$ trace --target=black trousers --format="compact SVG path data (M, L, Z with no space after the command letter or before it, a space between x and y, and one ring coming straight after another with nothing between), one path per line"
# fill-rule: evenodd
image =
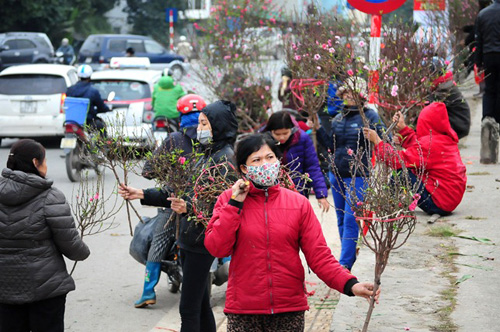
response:
M487 116L493 117L497 123L500 123L500 53L488 53L483 55L483 59L485 72L485 92L483 98L483 119Z
M211 265L215 257L208 254L202 254L180 249L180 255L183 272L182 289L179 309L182 323L180 332L216 332L216 325L214 316L210 304L210 297L208 291L208 278Z
M4 304L0 304L0 332L64 332L64 319L66 295L62 295L56 297L27 304L20 305Z

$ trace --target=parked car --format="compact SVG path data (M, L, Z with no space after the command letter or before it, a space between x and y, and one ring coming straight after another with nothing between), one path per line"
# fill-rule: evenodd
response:
M177 81L189 70L189 63L187 59L177 54L171 52L149 37L137 35L103 34L98 35L92 35L88 36L81 48L79 53L78 62L91 65L94 70L100 70L104 69L112 57L122 57L126 55L126 50L130 47L134 49L136 57L145 57L149 58L151 65L151 69L163 70L167 67Z
M33 64L9 67L0 73L0 142L4 138L63 136L65 116L63 106L67 88L78 81L77 70L72 66L52 64Z
M138 147L147 148L153 148L154 144L154 140L152 136L152 127L151 123L154 116L151 105L153 88L162 75L161 71L154 70L134 69L113 69L94 72L91 77L92 84L100 93L102 98L106 100L110 93L114 91L114 99L107 104L113 108L112 112L98 114L107 124L109 136L118 135L129 137L130 144Z
M9 32L0 34L0 65L2 69L14 65L38 63L49 63L53 61L54 55L54 49L49 39L45 33L31 32Z

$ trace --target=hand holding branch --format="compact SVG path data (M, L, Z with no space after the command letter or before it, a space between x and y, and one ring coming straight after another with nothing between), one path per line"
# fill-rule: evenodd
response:
M232 187L232 194L231 198L239 202L243 202L245 200L250 188L249 181L246 181L242 179L238 179Z
M398 111L393 117L393 122L397 123L396 126L396 130L399 131L406 127L405 121L404 120L404 116L401 111Z
M364 127L366 128L363 128L363 133L366 139L367 139L376 145L377 145L382 141L378 134L375 130L368 128Z
M363 282L364 283L359 283L355 284L352 288L352 293L356 296L358 296L366 298L369 303L373 294L374 287L373 283ZM379 298L381 290L379 286L375 294L375 301L378 305L379 303Z
M123 199L128 200L143 199L144 197L144 191L141 189L139 189L124 185L125 184L120 184L119 188L118 189L118 194L122 196Z
M172 193L172 197L167 198L167 200L171 202L171 208L175 213L180 214L187 213L187 203L181 198L176 198Z

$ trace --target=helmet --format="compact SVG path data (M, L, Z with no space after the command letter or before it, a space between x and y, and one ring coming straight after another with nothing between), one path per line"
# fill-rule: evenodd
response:
M179 99L177 103L177 110L182 114L187 114L194 111L200 111L207 105L203 98L201 96L193 94L188 94Z
M78 76L78 77L83 78L90 78L93 72L92 68L90 65L82 64L84 65L80 65L77 70Z

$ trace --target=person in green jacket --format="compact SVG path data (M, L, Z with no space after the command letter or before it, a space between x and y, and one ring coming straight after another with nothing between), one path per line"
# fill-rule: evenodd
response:
M160 116L164 116L168 119L174 119L178 118L180 114L177 110L177 101L186 94L182 87L178 84L174 84L174 79L170 76L164 76L160 78L160 79L156 85L155 85L152 97L152 104L156 118Z

